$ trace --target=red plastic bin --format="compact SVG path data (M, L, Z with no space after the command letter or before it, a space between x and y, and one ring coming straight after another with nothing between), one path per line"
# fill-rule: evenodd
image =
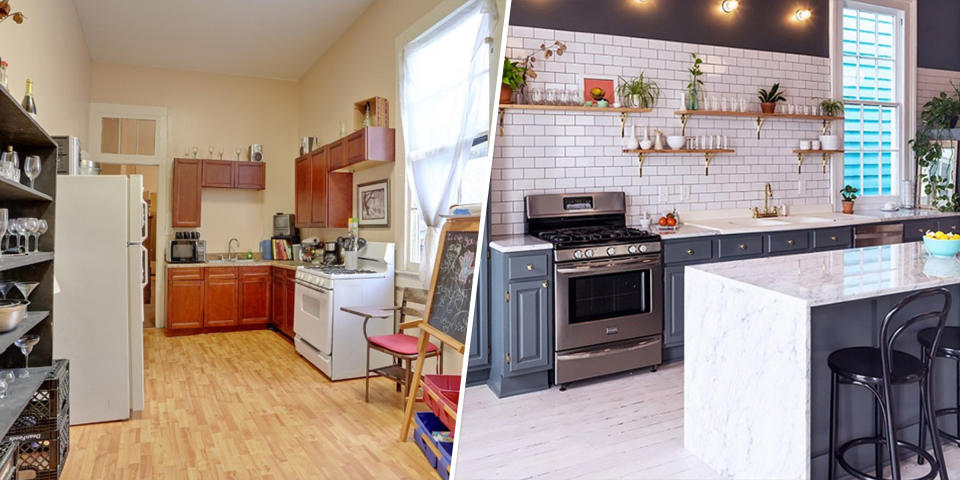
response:
M424 388L425 392L424 399L427 405L434 413L450 430L451 434L455 434L456 420L460 391L461 375L431 375L429 374L424 376Z

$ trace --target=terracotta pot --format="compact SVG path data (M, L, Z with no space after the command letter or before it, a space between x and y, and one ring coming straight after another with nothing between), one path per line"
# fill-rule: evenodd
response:
M504 104L509 104L513 103L512 100L512 96L513 90L508 86L504 84L501 84L500 96L499 103Z
M844 214L853 214L854 206L854 201L842 201L842 210Z
M761 103L761 111L766 114L771 114L775 112L777 106L776 102L763 102L765 103Z

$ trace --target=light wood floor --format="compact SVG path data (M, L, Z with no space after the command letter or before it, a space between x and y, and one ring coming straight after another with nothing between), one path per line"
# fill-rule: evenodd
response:
M371 380L371 403L363 403L363 380L332 383L295 353L293 346L274 333L265 330L168 338L158 329L145 330L146 408L139 420L71 427L71 449L62 479L348 479L438 478L413 442L398 442L402 418L399 395L390 383L382 379Z
M555 387L544 391L499 400L485 385L466 389L458 432L459 440L455 473L457 480L516 479L698 479L716 479L721 477L683 448L682 381L682 363L661 367L655 374L644 371L576 385L563 392ZM960 478L960 449L950 445L945 449L950 477ZM927 468L907 461L903 466L904 478L917 478L927 472Z

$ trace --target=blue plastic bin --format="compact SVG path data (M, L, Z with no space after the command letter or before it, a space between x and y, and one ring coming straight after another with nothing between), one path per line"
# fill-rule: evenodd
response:
M446 459L447 465L449 465L453 446L452 442L435 442L430 433L437 431L450 431L437 416L431 412L417 412L414 419L417 425L416 431L414 433L414 441L421 450L432 468L439 470L439 465L441 460ZM428 443L437 449L441 454L443 458L438 458L434 453ZM446 474L446 465L442 469Z
M450 469L452 461L453 442L440 442L440 449L442 456L438 460L436 468L438 473L443 480L449 480Z

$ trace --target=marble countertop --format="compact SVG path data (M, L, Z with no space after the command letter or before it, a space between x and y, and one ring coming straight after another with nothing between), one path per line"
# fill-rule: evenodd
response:
M553 244L529 235L509 235L505 236L493 237L490 243L490 247L498 251L505 253L510 253L526 251L553 250Z
M685 267L689 270L695 270L799 299L810 307L851 301L960 283L960 260L956 257L943 258L929 256L921 242L762 258Z

